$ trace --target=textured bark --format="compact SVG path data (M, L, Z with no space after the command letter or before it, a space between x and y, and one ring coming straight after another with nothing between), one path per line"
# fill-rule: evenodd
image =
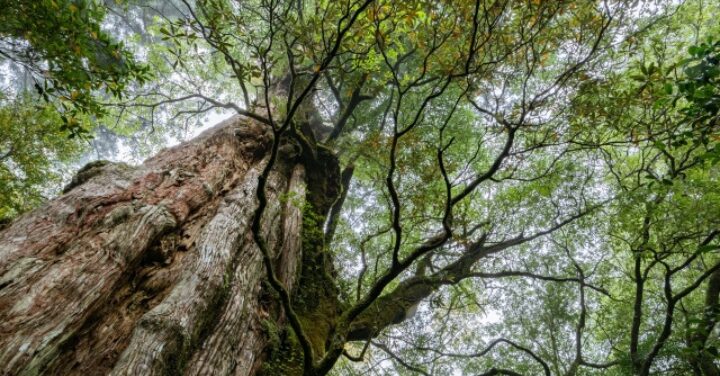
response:
M235 117L216 126L194 140L166 150L137 167L111 163L95 163L87 166L76 176L64 195L25 215L0 232L0 373L10 375L59 374L63 375L84 374L144 375L155 374L252 375L259 369L268 342L260 321L273 316L261 302L261 288L265 273L249 227L257 201L257 179L266 162L273 136L263 125ZM278 276L291 289L302 266L301 233L306 184L305 167L291 155L280 155L267 183L268 208L264 211L264 234L275 257Z

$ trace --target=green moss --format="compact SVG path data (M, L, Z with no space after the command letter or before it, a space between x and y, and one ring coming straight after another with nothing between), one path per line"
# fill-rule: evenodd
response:
M302 240L303 258L300 273L300 279L294 299L294 303L301 312L311 313L328 300L336 301L338 292L335 281L331 255L327 251L324 242L323 226L325 221L325 216L318 214L315 208L310 204L306 204L303 213Z
M276 331L278 343L272 344L278 346L275 351L268 353L268 357L259 370L259 376L282 376L303 375L303 355L296 336L290 328L286 328L281 331Z
M316 145L314 158L305 158L307 192L302 208L302 259L298 272L299 278L293 293L292 302L304 333L317 357L323 356L326 350L327 341L333 331L340 312L340 305L332 261L332 255L328 252L325 243L324 224L331 205L335 202L340 191L339 168L337 159L330 150ZM259 374L266 376L285 375L303 375L303 352L294 331L287 325L280 330L274 322L263 324L268 340L266 351L267 358ZM299 200L291 195L281 196L281 200L300 206ZM269 302L278 302L271 295L267 295ZM266 294L272 294L269 290Z
M280 334L280 329L273 320L263 319L261 322L262 329L268 339L267 351L270 355L275 354L280 350L281 342Z
M320 304L312 310L307 312L303 312L299 318L305 334L312 346L315 354L324 354L326 349L326 341L335 324L336 319L338 315L337 306L333 300L326 299L320 301Z

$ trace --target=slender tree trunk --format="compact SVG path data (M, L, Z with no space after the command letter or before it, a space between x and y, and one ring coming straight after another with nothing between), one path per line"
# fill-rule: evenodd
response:
M267 161L273 134L264 126L237 117L224 122L191 141L166 150L137 167L111 163L94 163L82 168L64 194L43 207L22 216L0 233L0 375L77 374L149 375L154 374L253 375L259 371L282 330L284 319L263 283L266 276L260 252L253 241L250 226L257 203L257 181ZM276 261L275 270L290 291L298 291L307 246L303 234L303 217L308 205L313 203L320 219L326 214L337 190L337 162L329 155L328 171L311 170L297 155L281 153L268 181L266 194L269 204L263 215L263 234Z
M704 310L698 326L692 332L689 339L689 360L696 373L705 376L720 376L720 368L717 363L718 360L717 349L708 348L708 342L720 316L720 269L710 276L705 293L705 301Z

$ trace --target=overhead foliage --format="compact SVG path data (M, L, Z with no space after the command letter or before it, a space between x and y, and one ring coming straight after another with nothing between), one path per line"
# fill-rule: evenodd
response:
M138 96L138 101L119 104L128 113L191 101L195 114L222 107L273 125L279 135L313 122L317 141L337 152L352 179L339 217L331 220L330 249L340 271L337 281L344 310L336 331L349 330L349 339L367 341L364 345L340 347L350 360L358 352L364 363L341 363L337 373L500 374L641 374L700 370L716 345L717 306L701 296L713 294L718 267L716 174L717 150L717 30L704 24L719 10L704 3L528 1L388 2L245 2L203 1L178 4L179 14L162 20L155 31L167 44L155 53L165 57L167 73L182 79ZM306 349L306 370L334 364L333 341L325 355ZM407 310L421 312L397 327ZM343 330L343 319L354 324Z
M105 97L122 98L129 84L136 82L141 84L149 78L149 69L138 63L132 53L128 50L107 31L100 27L106 12L106 8L94 0L1 0L0 8L4 10L0 14L0 61L9 61L24 68L24 73L29 75L37 94L57 109L62 120L63 128L75 135L88 134L90 125L82 120L84 115L103 116L107 110L101 105Z
M0 5L0 76L3 86L0 107L2 136L0 140L0 192L0 219L6 220L36 206L45 199L58 192L64 172L81 158L87 147L75 138L79 136L86 140L92 137L109 110L103 102L122 98L130 86L142 85L150 76L149 67L138 62L133 53L104 26L108 9L104 4L89 0L47 0L39 1L1 0Z
M36 98L22 97L17 99L0 98L0 158L0 222L5 222L22 212L35 207L56 192L62 182L62 169L56 168L62 163L72 161L80 155L85 148L79 140L69 140L55 109L43 103L37 103Z
M719 166L720 158L720 6L706 1L551 1L547 0L407 1L272 1L179 0L162 9L137 3L128 8L150 12L154 20L127 41L153 70L155 80L130 88L127 80L147 81L147 71L98 27L101 6L84 2L85 18L74 18L77 1L26 2L24 6L48 13L61 3L68 11L27 22L81 22L80 34L28 36L19 23L0 26L0 35L27 40L19 45L45 58L52 73L39 87L40 94L63 92L73 106L65 109L90 114L113 113L121 124L173 124L200 118L215 110L243 115L270 127L275 141L259 186L253 236L262 251L263 184L280 153L280 140L290 140L301 159L321 174L330 172L319 167L322 153L335 155L341 161L343 192L323 224L309 208L305 220L324 232L321 253L323 298L332 300L329 330L319 338L308 317L318 314L306 298L318 290L288 290L274 278L273 261L264 253L269 286L291 325L279 334L302 360L304 374L542 375L719 374L720 214ZM93 96L99 89L115 96L102 105ZM32 29L51 30L39 24Z

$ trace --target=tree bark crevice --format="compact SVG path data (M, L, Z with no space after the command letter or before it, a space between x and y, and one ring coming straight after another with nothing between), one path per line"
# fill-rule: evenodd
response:
M64 195L33 212L27 213L0 232L0 367L3 374L165 374L169 373L249 375L255 371L253 364L265 347L266 337L258 323L262 313L257 299L264 273L248 227L256 201L257 177L264 163L273 137L266 126L235 116L191 141L166 150L136 167L112 163L98 163L86 168ZM263 218L264 234L277 258L279 274L285 284L293 286L301 255L302 208L305 195L305 171L296 159L282 160L271 173L267 193L272 202Z

